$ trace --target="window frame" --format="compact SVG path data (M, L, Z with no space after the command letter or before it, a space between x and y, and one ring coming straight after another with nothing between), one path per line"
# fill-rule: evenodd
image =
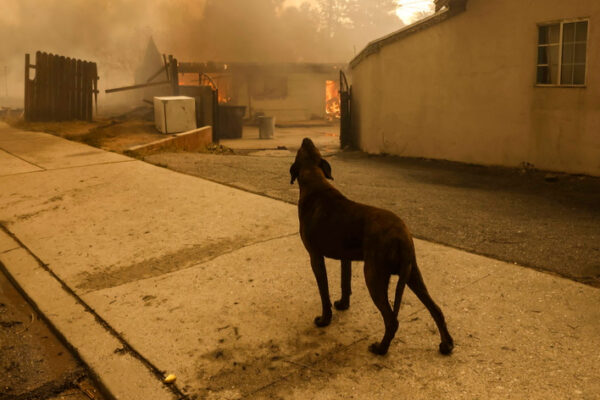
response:
M538 87L573 88L586 88L588 76L589 54L590 30L590 17L583 17L581 18L574 18L550 21L536 24L537 29L536 32L537 39L535 56L535 86ZM562 74L563 41L563 32L564 24L578 22L587 22L586 51L586 56L584 78L584 84L561 84ZM558 60L557 79L557 83L537 83L537 69L541 66L545 66L545 64L539 64L538 61L540 44L539 41L539 33L540 27L554 25L559 24Z

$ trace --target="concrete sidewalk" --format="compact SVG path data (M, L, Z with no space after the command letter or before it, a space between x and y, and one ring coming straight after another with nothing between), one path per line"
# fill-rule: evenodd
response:
M365 288L360 264L354 267L352 307L347 312L335 312L331 327L319 330L312 323L321 306L308 258L297 233L296 207L41 133L21 132L0 124L0 262L117 399L222 398L325 399L410 398L499 398L571 398L592 399L600 397L600 290L557 277L423 241L416 241L419 261L430 291L444 311L457 348L450 358L437 354L438 336L431 318L410 291L406 293L400 315L401 325L387 357L375 357L366 350L369 343L382 337L383 323ZM331 296L339 297L339 268L335 261L328 261ZM160 377L172 373L178 377L175 385L163 385Z

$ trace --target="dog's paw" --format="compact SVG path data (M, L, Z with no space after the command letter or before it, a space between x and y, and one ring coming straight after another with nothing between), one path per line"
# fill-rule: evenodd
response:
M386 347L382 346L379 342L378 342L371 344L369 347L369 351L374 354L379 355L384 355L387 353L388 349L388 347Z
M349 307L350 306L349 301L348 301L339 300L334 302L334 306L337 310L344 311L342 310L347 310Z
M324 327L329 325L331 321L331 316L320 316L315 318L314 322L317 327Z
M444 355L450 355L452 352L454 345L452 342L441 342L439 346L439 352Z

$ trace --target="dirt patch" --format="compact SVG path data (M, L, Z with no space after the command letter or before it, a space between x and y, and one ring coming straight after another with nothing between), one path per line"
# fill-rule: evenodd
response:
M236 154L234 150L228 147L218 144L212 143L207 146L203 151L200 151L200 153L206 153L222 155L231 155Z
M43 122L27 122L22 119L5 121L14 127L22 130L44 132L67 138L73 138L75 139L86 135L89 131L105 124L106 124L106 121L96 121L92 122L82 121Z
M4 273L0 270L0 399L42 399L65 396L75 400L93 398L99 400L103 399L88 377L88 372L57 339L45 323L7 279Z
M100 119L94 122L80 121L42 122L27 122L21 119L16 120L6 120L10 125L21 130L34 131L49 133L66 139L80 142L107 150L121 153L128 148L135 145L144 144L166 137L166 136L156 131L152 122L141 119L126 120L108 119Z
M143 120L133 120L119 121L113 120L105 125L97 127L89 131L87 134L80 137L67 137L67 139L80 141L89 145L111 151L122 153L129 148L135 146L150 143L160 139L164 139L166 135L160 133L154 128L154 123Z
M80 142L106 150L121 153L130 147L149 143L164 138L168 136L158 132L154 126L152 109L145 107L140 107L125 114L112 117L99 117L94 121L27 122L23 120L22 116L5 117L4 121L17 129L49 133L66 139Z
M140 110L112 118L99 119L93 122L81 121L41 122L27 122L21 118L4 118L5 122L16 128L23 130L49 133L70 140L76 141L105 150L123 154L132 147L151 143L174 135L166 135L157 131L151 116L147 114L147 110ZM232 149L222 145L211 143L204 149L199 150L200 153L226 155L235 154Z

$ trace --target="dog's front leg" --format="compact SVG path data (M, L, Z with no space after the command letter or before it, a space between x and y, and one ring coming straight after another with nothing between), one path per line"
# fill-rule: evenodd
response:
M351 286L351 260L341 260L341 290L342 294L340 300L334 302L334 305L337 310L344 310L348 309L350 304Z
M332 316L331 305L328 287L328 282L326 269L324 259L324 257L320 255L315 255L311 254L310 256L312 268L317 282L322 304L322 315L315 318L314 322L319 327L323 327L329 325Z

